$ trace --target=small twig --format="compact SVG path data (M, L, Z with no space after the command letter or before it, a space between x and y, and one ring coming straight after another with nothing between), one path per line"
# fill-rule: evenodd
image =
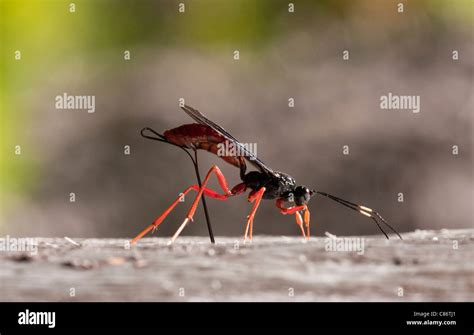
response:
M65 235L64 239L72 244L76 246L81 246L81 244L66 236Z
M328 232L325 232L325 234L328 238L335 239L337 238L337 236L332 234Z

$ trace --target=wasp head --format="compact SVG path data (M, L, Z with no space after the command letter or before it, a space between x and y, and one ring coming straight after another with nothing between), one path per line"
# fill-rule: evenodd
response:
M309 190L307 187L303 186L297 186L294 191L293 193L294 199L294 201L297 206L305 205L309 202L310 198L317 192L314 190Z

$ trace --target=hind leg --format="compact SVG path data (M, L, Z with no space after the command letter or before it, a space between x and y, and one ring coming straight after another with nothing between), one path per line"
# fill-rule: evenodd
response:
M151 230L156 229L159 225L177 205L184 196L192 190L199 191L199 185L192 185L182 192L182 193L163 213L150 225L134 238L131 242L131 244L134 244L144 236ZM220 194L210 189L205 188L203 192L207 196L220 200L225 200L229 197L227 194Z
M215 174L221 187L225 193L225 198L236 195L243 192L246 188L244 184L239 184L231 190L229 190L227 182L224 176L219 168L215 164L208 172L202 184L202 186L195 198L191 207L188 212L186 217L176 232L173 236L168 244L172 244L181 233L186 226L190 222L188 221L193 221L193 217L197 208L199 202L205 192L207 183L208 183L212 174Z

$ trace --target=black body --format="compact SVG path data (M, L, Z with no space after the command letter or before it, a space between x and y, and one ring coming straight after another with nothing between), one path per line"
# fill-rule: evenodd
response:
M242 180L248 188L256 191L263 187L267 188L263 196L264 199L273 199L280 198L294 191L296 187L295 180L290 176L286 174L280 172L276 172L272 174L267 174L257 171L253 171L246 174Z

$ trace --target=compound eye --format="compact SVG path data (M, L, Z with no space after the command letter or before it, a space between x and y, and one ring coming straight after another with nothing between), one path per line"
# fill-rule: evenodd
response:
M295 190L295 204L299 205L303 205L307 203L309 201L310 197L310 190L307 188L303 186L298 186Z
M310 194L310 190L307 188L305 188L304 199L305 199L305 203L307 203L310 199L311 195Z

